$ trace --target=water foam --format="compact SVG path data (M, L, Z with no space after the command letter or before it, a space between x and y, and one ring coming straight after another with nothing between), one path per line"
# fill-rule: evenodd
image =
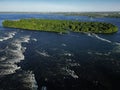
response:
M5 33L4 36L0 37L0 42L13 38L17 32L13 31L14 32Z
M66 47L67 46L64 42L62 45L62 46Z
M18 79L19 77L19 81L24 84L24 86L23 84L24 88L29 88L29 90L37 90L38 86L37 87L37 83L35 79L35 75L30 71L24 71L24 72L16 74L17 76Z
M8 44L4 50L2 50L2 53L4 53L4 57L3 55L0 59L0 64L1 62L0 67L2 67L1 71L0 69L1 73L0 74L1 76L4 75L12 74L16 72L16 70L20 69L21 68L17 66L16 63L19 63L22 59L23 61L25 56L23 54L25 50L24 49L22 46L22 43L26 43L29 42L30 38L31 37L26 36L24 37L22 37L18 39L13 40L12 42ZM12 35L14 35L13 33Z
M30 36L28 35L20 38L21 39L21 43L23 42L26 43L24 42L29 43L30 40Z
M31 36L24 36L22 37L21 37L12 41L13 42L8 43L8 47L7 45L6 48L0 52L1 54L1 52L4 53L4 56L0 57L0 78L6 75L11 75L12 73L12 76L11 81L13 78L13 82L15 79L16 81L21 83L21 85L22 83L24 87L21 88L25 88L31 90L37 90L38 86L37 87L37 83L35 79L35 75L30 71L25 71L21 70L21 66L20 68L16 63L22 62L21 61L22 59L23 61L25 57L24 54L23 54L26 48L22 46L22 43L29 43L30 37ZM12 87L11 85L10 87Z
M120 53L120 45L117 46L113 48L113 53Z
M113 45L115 45L115 46L112 51L114 53L120 53L120 43L118 42L114 42Z
M72 67L77 66L82 66L78 63L69 63L68 65Z
M41 90L47 90L47 87L46 86L42 86Z
M112 43L112 41L106 39L98 36L97 34L91 33L86 34L91 37L94 37L100 40L108 43Z
M41 51L36 50L36 54L37 53L42 56L46 57L50 57L50 56L45 50Z
M105 53L99 52L94 52L96 51L91 52L93 51L88 51L89 56L90 55L94 55L103 56L108 56L112 53L110 52Z
M63 54L62 55L70 57L75 55L72 54L74 53L71 53L67 51L64 51L63 49Z
M63 68L63 69L66 73L67 74L76 79L80 77L77 75L76 74L73 70L67 68Z
M36 38L32 38L33 41L37 42L37 39Z
M88 36L93 37L94 37L100 40L111 44L115 46L112 51L114 53L120 53L120 43L118 42L113 42L107 39L100 37L96 34L92 33L91 35L91 33L87 33ZM96 54L100 55L104 55L101 53L96 53ZM109 54L104 54L107 55Z

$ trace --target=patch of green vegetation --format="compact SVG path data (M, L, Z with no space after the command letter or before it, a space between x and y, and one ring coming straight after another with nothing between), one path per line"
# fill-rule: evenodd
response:
M102 33L107 34L114 33L118 31L118 28L116 26L109 23L97 22L82 22L74 21L58 20L51 20L41 19L37 19L31 18L33 19L22 19L14 21L10 20L6 20L2 22L4 23L2 23L4 27L15 28L30 30L46 31L49 32L65 33L67 33L68 30L75 32L83 32L98 33Z

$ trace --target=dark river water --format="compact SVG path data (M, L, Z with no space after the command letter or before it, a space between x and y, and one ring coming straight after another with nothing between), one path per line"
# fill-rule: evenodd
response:
M2 27L2 21L7 19L12 20L17 20L23 18L38 18L51 19L70 20L87 21L108 22L118 26L120 28L120 18L114 19L116 18L91 18L83 16L69 16L50 14L0 14L0 90L120 90L120 29L117 33L108 35L94 34L84 33L86 34L80 33L76 33L70 32L67 34L61 34L45 32L31 31L17 29L5 28Z

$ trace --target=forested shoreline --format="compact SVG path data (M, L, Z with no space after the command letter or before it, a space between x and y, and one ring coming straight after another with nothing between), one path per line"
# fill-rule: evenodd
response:
M81 22L77 21L61 20L52 20L44 19L40 19L30 18L32 19L28 19L12 20L6 20L2 22L3 26L3 27L16 28L30 30L45 31L50 32L63 33L67 33L68 29L69 31L78 32L83 32L98 33L107 34L114 33L118 31L118 27L110 23L98 22Z

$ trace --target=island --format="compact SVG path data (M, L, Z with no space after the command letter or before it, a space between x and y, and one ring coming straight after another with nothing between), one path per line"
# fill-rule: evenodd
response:
M31 19L27 19L13 20L5 20L2 22L3 26L3 27L14 28L29 30L45 31L48 32L64 33L66 33L70 31L75 32L87 32L91 33L104 34L109 34L114 33L118 31L118 27L110 23L98 22L82 22L78 21L62 20L53 20L45 19L41 19L29 18Z

